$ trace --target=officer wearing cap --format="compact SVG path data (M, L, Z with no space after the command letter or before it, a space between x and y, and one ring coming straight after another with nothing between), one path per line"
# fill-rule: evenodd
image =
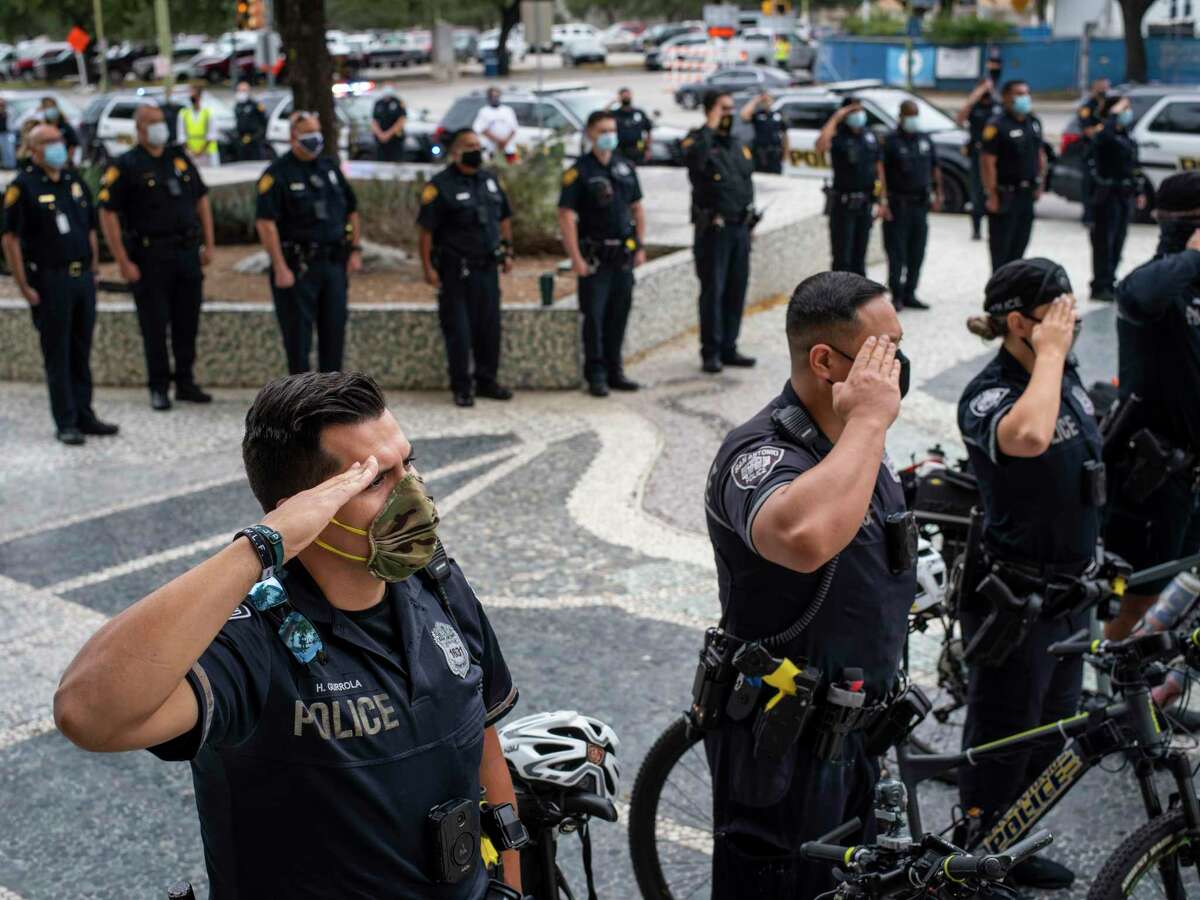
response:
M699 307L702 370L707 373L720 373L724 366L753 367L756 360L737 351L737 347L749 275L751 229L755 218L752 151L733 134L734 104L730 94L712 90L704 98L705 125L688 133L682 142L692 191L693 250L697 274L701 284Z
M481 137L472 129L462 129L451 136L448 143L449 165L431 179L422 192L418 216L419 248L426 281L438 292L439 322L445 339L451 389L456 406L473 407L475 395L504 402L512 398L512 391L498 382L501 328L499 271L511 272L513 263L511 207L494 171L484 169Z
M372 107L371 129L377 143L377 159L381 161L394 162L403 162L403 157L407 111L399 97L389 91L379 98Z
M618 139L617 152L628 161L638 165L649 159L651 146L652 119L640 108L633 106L632 91L624 86L618 93L618 104L612 111L616 123Z
M4 255L17 287L28 303L39 334L57 439L66 445L83 445L86 435L114 435L119 427L99 420L92 408L90 351L95 319L95 283L98 261L95 209L87 186L68 168L67 148L57 127L39 124L31 133L29 141L34 161L23 169L4 192L2 240Z
M619 141L614 115L605 109L591 113L587 121L587 137L592 149L564 172L558 205L559 221L565 247L579 281L578 296L583 319L583 340L586 378L591 396L606 397L610 390L635 391L639 385L624 374L621 349L632 299L633 269L646 261L642 243L645 227L641 188L634 167L614 149Z
M256 229L271 261L269 276L273 302L281 330L289 373L294 374L311 370L311 347L314 325L318 341L317 361L320 372L339 371L342 367L348 309L348 274L361 270L361 228L355 193L332 158L322 155L324 144L318 116L298 111L291 116L290 151L272 162L257 184Z
M237 135L236 156L239 161L255 161L267 158L266 147L267 117L264 104L252 97L250 84L246 80L238 83L236 95L237 99L234 108Z
M1102 125L1093 135L1088 164L1090 174L1088 194L1093 225L1091 231L1093 274L1091 285L1091 299L1099 301L1113 301L1116 270L1119 264L1133 208L1143 209L1147 200L1141 190L1143 178L1138 159L1138 145L1128 131L1134 117L1128 97L1111 97L1097 116Z
M772 109L773 99L769 93L765 91L747 102L740 112L740 118L752 126L754 135L752 144L756 171L782 175L783 162L788 152L787 128L781 113Z
M886 196L880 196L876 205L877 182L882 183L881 146L876 134L868 128L867 113L855 98L846 98L841 106L824 125L816 141L815 148L818 154L829 153L833 170L833 181L829 196L829 221L832 269L866 275L866 257L873 221L885 209L888 202Z
M883 174L881 192L888 202L883 207L883 234L888 263L888 280L893 302L897 309L925 310L929 308L915 293L926 248L929 209L940 210L942 202L941 174L930 138L919 130L919 109L913 100L901 102L897 128L888 134L883 143Z
M440 547L438 513L414 464L413 449L371 378L357 373L310 373L278 379L260 391L246 417L242 453L249 484L264 513L260 523L240 530L225 548L124 611L83 647L62 678L54 703L56 726L87 751L149 750L163 760L190 760L212 897L350 897L484 900L490 878L477 857L455 883L440 873L445 841L434 836L436 808L515 803L510 776L493 726L514 706L518 696L488 617L459 568ZM521 886L517 853L504 853L504 877L513 888Z
M1082 151L1081 160L1083 164L1081 183L1081 196L1083 208L1082 222L1090 226L1093 222L1093 196L1094 184L1093 179L1095 139L1105 125L1106 117L1107 96L1110 89L1110 82L1108 78L1100 78L1093 81L1089 95L1076 111L1076 126L1079 130Z
M903 329L883 286L848 272L825 272L806 279L793 292L785 319L792 369L780 395L726 437L710 469L705 496L707 527L715 554L724 627L741 641L756 641L791 630L806 616L809 624L776 652L820 671L814 722L838 708L837 697L857 699L862 713L837 742L821 727L802 733L779 762L756 757L755 714L738 721L728 719L705 737L713 782L713 897L719 900L750 897L811 898L835 887L829 865L801 860L799 847L854 817L871 823L878 766L865 750L861 726L880 708L894 687L907 631L907 614L916 588L912 563L889 555L887 547L907 546L909 527L899 478L883 447L908 384L908 363L899 349ZM884 532L901 528L905 539L891 545Z
M985 215L985 197L980 170L980 158L983 140L983 132L988 122L1002 111L998 89L1002 73L1002 61L998 47L991 49L987 62L987 74L976 86L956 115L956 124L969 130L969 140L963 149L970 160L970 212L973 240L981 240L981 224Z
M1136 571L1200 551L1200 374L1200 224L1200 171L1173 174L1160 185L1155 200L1161 235L1155 257L1130 273L1116 288L1120 394L1126 403L1133 394L1142 400L1131 409L1132 420L1121 432L1130 439L1119 442L1115 457L1105 538L1108 548L1126 558ZM1106 637L1124 639L1170 580L1165 578L1145 585L1123 597L1120 615L1106 625ZM1131 469L1140 462L1144 478L1131 479Z
M100 222L106 242L118 264L122 277L131 285L143 339L152 409L163 411L172 408L167 386L175 380L175 400L208 404L212 398L196 384L193 370L202 296L203 267L209 264L215 243L211 210L205 183L181 146L168 144L168 128L160 107L146 104L134 113L139 145L122 155L103 175L99 192ZM167 350L168 326L175 371Z
M1046 161L1040 120L1031 114L1032 100L1027 82L1011 79L1004 84L1001 93L1003 111L988 122L984 129L980 163L989 223L989 248L993 272L1006 263L1023 257L1031 235L1036 201L1040 198Z
M1016 598L1050 598L1063 580L1082 574L1096 558L1103 493L1101 441L1092 403L1080 380L1071 351L1079 327L1070 282L1062 267L1042 257L1008 263L992 274L985 291L984 314L968 320L969 330L985 339L1003 339L998 353L965 388L958 406L958 423L983 502L983 545L962 587L960 610L969 667L967 715L963 732L964 749L1070 716L1077 711L1082 681L1082 662L1077 656L1060 660L1046 652L1050 644L1066 639L1088 623L1086 611L1054 617L1047 611L1027 626L1023 639L982 631L995 602L983 586L984 574L993 573ZM960 791L971 827L988 830L1062 748L1051 740L1030 751L981 758L960 771ZM1069 887L1074 875L1063 865L1035 856L1015 866L1009 877L1018 884L1041 888Z

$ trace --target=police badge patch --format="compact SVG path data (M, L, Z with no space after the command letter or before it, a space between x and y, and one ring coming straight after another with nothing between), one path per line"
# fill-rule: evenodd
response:
M764 446L741 454L735 459L730 470L734 484L740 489L751 490L761 483L772 472L784 455L783 449L772 446Z
M446 623L439 623L431 629L431 635L434 641L441 650L446 659L448 667L453 674L460 678L464 678L469 668L469 659L467 651L460 637L453 627Z
M1083 410L1088 415L1095 416L1095 410L1093 402L1085 389L1078 385L1072 386L1072 394Z
M1010 392L1009 387L995 387L984 390L971 400L969 407L970 411L977 417L982 417L997 407Z

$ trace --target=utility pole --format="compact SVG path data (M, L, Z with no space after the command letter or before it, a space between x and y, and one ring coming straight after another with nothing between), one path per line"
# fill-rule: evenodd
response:
M98 56L99 72L99 89L101 93L107 93L109 89L109 83L107 57L108 46L106 41L103 21L102 0L93 0L94 24Z
M165 60L164 86L165 92L165 98L169 100L174 84L173 57L173 44L167 0L155 0L154 6L160 59Z
M267 65L267 83L269 89L274 89L276 85L276 59L278 55L275 50L274 0L263 0L266 51L264 55Z

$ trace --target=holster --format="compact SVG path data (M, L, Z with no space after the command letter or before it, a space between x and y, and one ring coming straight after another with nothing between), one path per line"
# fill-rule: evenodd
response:
M970 665L997 667L1003 664L1013 650L1026 636L1030 627L1040 617L1043 601L1041 594L1033 593L1019 597L994 573L989 573L975 588L974 595L990 604L990 611L964 651L965 661Z
M1172 447L1148 429L1143 428L1132 435L1129 441L1128 471L1123 486L1124 496L1136 503L1142 503L1147 499L1173 476L1191 467L1195 461L1194 454Z
M882 756L887 749L905 740L932 709L932 704L918 685L910 683L875 719L868 727L865 734L865 749L870 756Z

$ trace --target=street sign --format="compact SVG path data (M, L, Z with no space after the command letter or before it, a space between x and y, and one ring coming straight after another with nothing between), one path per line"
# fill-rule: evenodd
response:
M76 53L82 53L91 42L91 38L86 31L76 25L69 32L66 39Z
M521 5L521 19L523 27L525 44L532 50L538 50L551 45L553 40L552 32L554 13L554 3L550 0L522 0Z

